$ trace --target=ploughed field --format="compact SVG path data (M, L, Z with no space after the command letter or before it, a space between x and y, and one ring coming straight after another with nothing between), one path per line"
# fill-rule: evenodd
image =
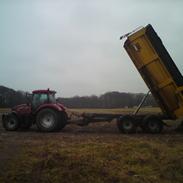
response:
M101 183L136 183L159 182L163 183L176 182L178 183L183 182L183 134L174 131L176 124L170 128L166 128L162 134L157 135L145 134L141 133L128 135L120 134L116 126L115 120L110 123L105 122L89 124L88 126L80 127L72 124L65 127L61 132L53 133L43 133L37 132L35 126L28 131L8 132L3 129L0 124L0 182L15 183L13 182L21 183L30 182L63 183L61 182L78 183L92 182ZM76 109L71 111L82 113L82 112L107 113L128 113L133 111L134 109ZM155 113L160 112L159 108L143 108L141 113ZM5 112L7 109L1 109L0 112Z

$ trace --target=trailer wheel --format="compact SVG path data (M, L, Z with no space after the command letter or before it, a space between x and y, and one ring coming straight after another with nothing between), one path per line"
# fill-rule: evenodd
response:
M130 116L122 116L124 117L120 117L117 121L117 126L120 132L128 134L129 133L134 133L136 131L136 127L137 127L135 123L135 120Z
M52 132L57 130L58 128L58 121L59 117L56 111L55 111L51 109L45 108L47 109L43 109L37 114L36 121L36 125L38 129L39 130L43 132Z
M161 132L163 129L163 123L161 119L160 120L157 116L153 116L153 115L151 116L146 116L143 120L143 124L142 128L144 132L155 134L161 133Z
M20 124L19 123L18 118L13 114L11 114L4 119L3 120L3 127L8 131L16 131L19 127Z

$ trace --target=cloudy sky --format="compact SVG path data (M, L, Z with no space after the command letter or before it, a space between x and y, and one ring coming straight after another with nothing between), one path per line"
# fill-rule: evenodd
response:
M123 42L119 41L119 37L124 34L131 31L137 27L151 23L162 39L165 45L181 72L183 72L183 0L82 0L0 0L0 84L18 90L30 91L34 89L45 88L51 88L57 90L60 96L68 97L78 95L89 95L94 94L99 95L108 91L141 92L146 92L147 88L123 48Z

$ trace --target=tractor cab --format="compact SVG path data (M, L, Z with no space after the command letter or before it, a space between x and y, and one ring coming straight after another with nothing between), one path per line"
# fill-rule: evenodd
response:
M43 104L52 104L56 103L56 101L55 96L56 92L48 89L49 90L36 90L32 92L32 108L35 109L38 107Z

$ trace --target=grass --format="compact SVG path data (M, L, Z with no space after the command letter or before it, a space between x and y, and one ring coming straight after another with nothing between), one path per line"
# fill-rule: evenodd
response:
M10 108L0 108L0 113L3 113L10 112Z
M87 113L104 113L119 114L133 113L136 109L136 107L132 108L122 108L106 109L90 109L92 108L85 109L87 108L83 109L69 109L72 111L80 113L84 112ZM141 108L139 112L142 113L160 113L161 111L162 110L158 107L145 107Z
M121 108L105 109L100 109L92 108L76 109L68 109L71 111L77 112L96 113L112 113L116 114L127 113L131 113L135 111L136 107L132 108ZM160 113L161 111L162 110L158 107L142 107L140 110L141 113ZM11 109L9 108L0 108L0 113L10 112Z
M50 139L49 141L41 142L32 141L32 143L27 144L20 155L15 158L14 161L9 164L9 169L0 180L13 183L37 182L72 183L83 183L88 182L105 183L117 182L126 183L146 183L150 182L173 183L171 182L180 183L183 179L183 155L182 136L176 135L173 137L168 137L162 136L162 138L154 136L133 136L119 135L112 138L108 137L95 137L79 142L74 143L73 139L64 143L60 142L59 139Z

